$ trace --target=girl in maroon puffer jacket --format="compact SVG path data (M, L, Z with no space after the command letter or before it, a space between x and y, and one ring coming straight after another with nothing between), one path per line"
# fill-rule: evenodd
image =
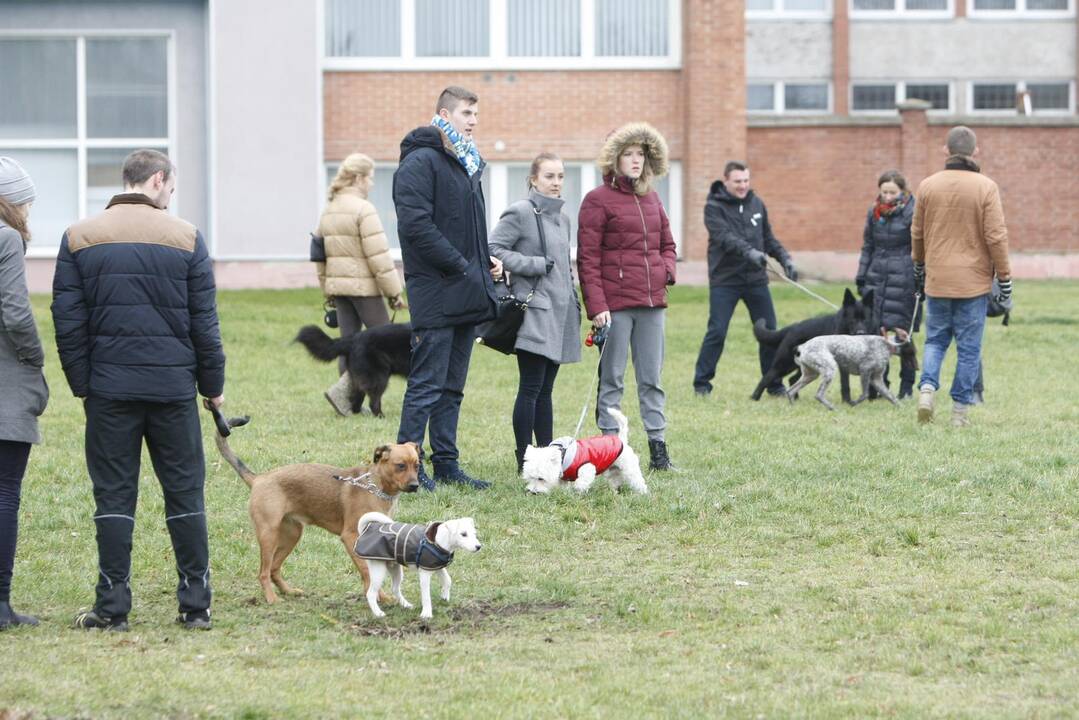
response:
M667 287L675 282L676 249L667 215L650 183L668 172L667 144L661 134L648 123L629 123L608 136L598 161L604 183L587 194L580 208L578 226L578 270L587 313L596 326L610 325L601 361L596 423L605 434L617 433L617 425L606 409L620 406L628 357L631 347L643 424L648 435L652 469L672 469L665 441L665 395L660 383L664 349L664 329Z

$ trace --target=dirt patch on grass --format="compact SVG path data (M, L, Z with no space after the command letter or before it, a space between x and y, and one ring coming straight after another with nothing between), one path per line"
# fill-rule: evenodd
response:
M517 616L539 614L566 608L570 605L565 602L522 602L503 604L488 602L478 602L449 608L442 617L436 607L434 620L430 621L416 619L403 625L390 625L372 618L351 624L350 629L362 636L396 639L421 635L428 635L452 633L475 629L489 629L503 620Z

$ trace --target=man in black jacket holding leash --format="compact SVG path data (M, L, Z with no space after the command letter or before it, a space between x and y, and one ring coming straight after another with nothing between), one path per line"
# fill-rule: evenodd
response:
M713 182L704 210L704 221L709 234L708 262L709 266L710 308L707 330L697 360L693 382L695 392L700 396L708 396L712 390L712 380L723 349L730 320L739 300L745 303L753 323L763 318L768 329L776 329L776 317L768 286L766 268L769 255L777 260L791 280L797 280L797 273L789 254L773 234L764 203L750 188L750 171L742 162L732 161L725 166L723 179ZM774 348L761 344L758 349L762 376L771 367ZM785 394L781 379L767 391L774 395Z
M400 163L392 184L412 327L410 369L397 442L414 442L422 448L425 432L430 435L434 480L427 475L421 459L419 478L424 488L432 491L440 481L484 490L490 484L470 476L461 469L455 435L477 324L495 317L496 299L493 281L501 276L501 263L488 254L485 202L481 182L484 165L472 136L477 120L478 96L462 87L448 87L440 94L431 124L413 130L402 140Z
M178 569L179 624L188 629L209 629L211 596L208 541L204 499L205 466L196 391L218 408L223 400L225 358L219 332L212 262L198 228L165 212L176 184L176 169L162 152L137 149L126 158L122 170L125 192L113 197L103 213L70 226L62 238L54 276L52 309L61 364L74 396L85 399L85 452L96 503L95 520L99 562L94 610L78 614L75 625L85 629L126 630L131 601L130 580L132 538L144 438L164 495L166 518Z

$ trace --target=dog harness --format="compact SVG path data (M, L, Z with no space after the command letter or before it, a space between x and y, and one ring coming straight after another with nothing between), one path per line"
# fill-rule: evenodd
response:
M369 522L356 542L354 550L356 555L362 558L396 562L401 565L412 566L428 570L439 570L449 565L453 559L453 553L445 550L436 544L435 539L440 522L433 522L427 525L400 523Z
M623 451L623 443L617 435L602 435L594 437L577 440L567 437L559 438L553 441L552 445L559 447L563 454L561 479L565 481L573 481L577 479L579 469L584 465L590 463L595 466L597 476L605 471L616 461Z

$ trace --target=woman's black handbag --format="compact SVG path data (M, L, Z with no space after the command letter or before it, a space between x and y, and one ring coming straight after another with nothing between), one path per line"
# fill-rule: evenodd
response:
M499 296L495 319L481 326L479 341L484 345L504 354L513 354L519 330L524 320L528 305L542 276L537 276L534 280L527 296L522 300L511 292ZM546 262L547 254L547 246L539 208L532 201L543 255Z

